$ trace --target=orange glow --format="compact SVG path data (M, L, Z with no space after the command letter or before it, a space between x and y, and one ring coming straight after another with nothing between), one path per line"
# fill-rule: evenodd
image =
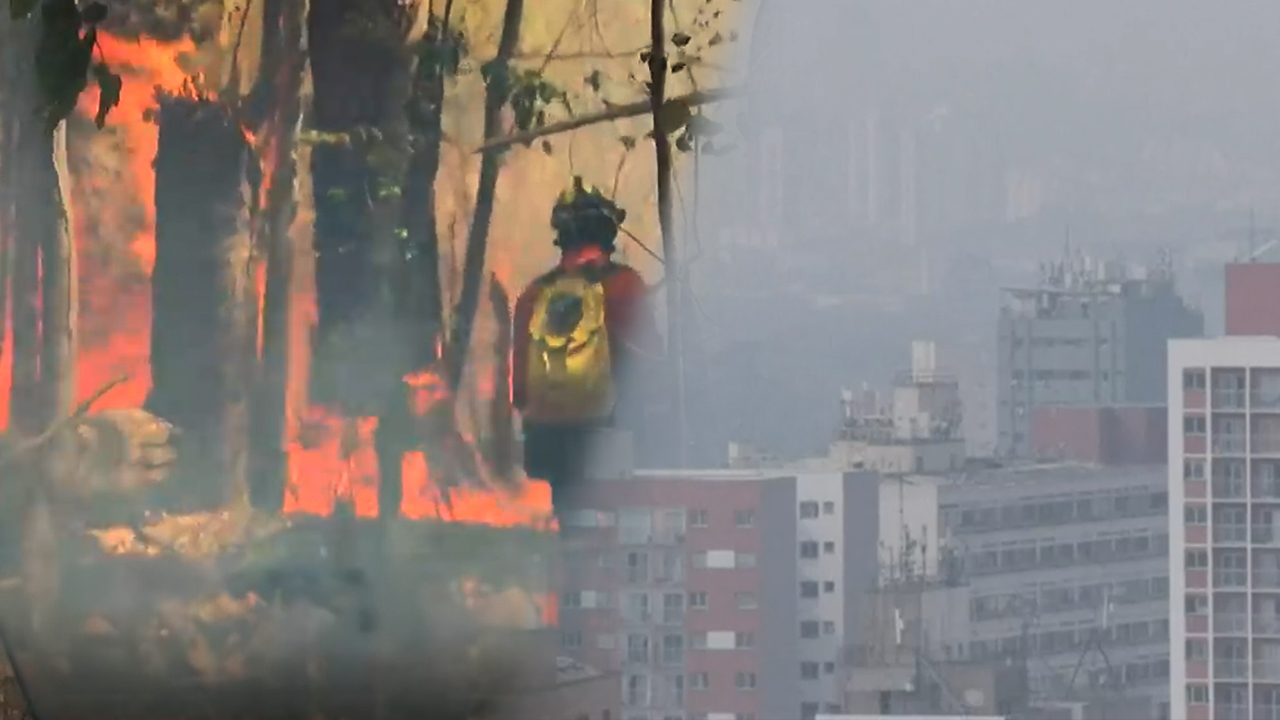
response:
M78 363L80 396L84 398L123 373L130 378L100 401L98 408L142 406L151 387L149 359L151 310L150 280L155 260L154 160L159 134L153 119L157 90L172 94L190 92L189 78L179 59L196 48L189 40L170 43L149 40L127 41L104 34L99 37L103 58L124 80L121 102L108 117L108 133L93 137L94 168L73 178L73 208L93 208L76 214L81 290L81 355ZM376 515L378 472L373 440L378 424L375 418L344 419L307 401L311 330L316 324L316 304L310 268L300 267L292 281L293 300L288 327L289 357L286 418L288 471L285 511L329 515L337 498L351 497L359 516ZM510 491L465 487L441 491L432 480L434 462L421 450L403 457L404 494L403 515L415 519L430 518L505 526L547 524L550 513L550 491L543 482L523 481ZM406 378L415 414L424 415L444 402L455 402L439 375L426 371ZM6 331L0 356L0 428L7 422L11 376L11 339ZM264 166L263 198L278 151L271 123L254 140ZM481 423L470 417L464 442L443 442L448 451L474 454L474 440ZM468 397L484 399L494 392L490 368L477 367L472 375L485 386L468 390ZM80 110L91 115L98 101L96 88L83 95ZM265 289L265 274L255 266L259 304ZM491 354L478 349L472 356L486 365ZM293 230L306 232L303 217ZM110 157L98 156L114 142ZM477 348L490 341L478 335ZM114 161L123 163L118 170L108 167Z

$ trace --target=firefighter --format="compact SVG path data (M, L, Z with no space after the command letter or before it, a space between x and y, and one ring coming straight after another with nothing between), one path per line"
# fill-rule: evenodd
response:
M568 507L570 491L584 480L585 463L592 438L601 428L615 427L620 420L638 415L624 388L623 374L655 350L657 331L655 319L647 305L647 285L635 269L612 259L619 229L627 213L596 188L585 186L581 177L575 177L572 186L558 197L550 218L561 257L556 267L533 281L516 301L513 326L513 405L522 415L526 474L551 484L553 509L560 518ZM622 425L636 431L635 423L623 421Z

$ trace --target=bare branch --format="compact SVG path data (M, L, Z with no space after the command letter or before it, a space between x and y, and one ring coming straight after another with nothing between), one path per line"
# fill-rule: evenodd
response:
M541 138L611 121L642 116L652 112L651 101L647 99L631 103L613 106L599 112L586 114L555 123L551 123L539 128L488 141L472 152L481 153L490 150L506 148L518 144L526 144ZM732 99L740 95L741 89L729 87L695 92L669 99L665 102L682 102L691 107Z
M69 414L50 423L48 427L38 436L25 440L17 445L6 455L0 458L0 469L7 467L27 453L37 449L47 442L66 425L78 419L89 411L95 403L117 386L128 380L128 375L123 375L105 384L81 403Z

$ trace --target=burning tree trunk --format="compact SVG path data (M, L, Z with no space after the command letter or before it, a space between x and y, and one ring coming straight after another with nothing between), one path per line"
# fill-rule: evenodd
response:
M417 11L413 4L387 0L355 5L343 0L313 0L308 19L308 45L318 51L311 58L314 89L314 123L318 132L335 140L316 145L311 156L315 211L316 289L319 318L313 363L311 397L348 417L379 417L380 514L398 515L401 502L400 463L405 396L403 378L411 367L412 337L427 330L396 325L397 279L405 277L401 206L410 136L404 107L409 102L414 59L406 43Z
M178 484L189 498L206 505L242 501L247 494L248 384L252 369L256 300L251 269L252 253L248 222L250 145L241 126L224 106L203 97L180 96L161 99L159 115L160 132L156 161L156 257L152 282L153 304L151 352L153 387L147 407L183 431L183 451Z
M294 269L294 250L289 231L296 214L297 167L296 146L302 111L301 91L306 61L303 45L307 0L269 0L264 10L265 22L262 80L274 100L266 127L268 147L264 164L265 202L260 214L260 246L265 247L267 259L265 294L263 304L263 336L261 385L256 395L252 431L251 496L254 506L273 512L281 509L286 478L286 425L290 352L291 283Z

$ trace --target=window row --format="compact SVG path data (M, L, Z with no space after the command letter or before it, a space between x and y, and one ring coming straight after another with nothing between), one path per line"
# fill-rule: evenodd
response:
M1114 624L1107 628L1090 627L1066 628L1025 635L1026 652L1032 655L1054 654L1079 650L1094 639L1095 635L1104 642L1138 643L1167 641L1169 624L1168 619L1157 619ZM1022 652L1024 637L1019 634L996 639L969 642L970 660L983 660L995 658L1016 656Z
M1050 566L1064 566L1164 556L1168 550L1168 533L1140 534L1115 538L1098 538L1076 542L1032 545L1030 541L1018 547L984 548L971 552L962 559L966 569L973 574L990 574L1028 570Z
M799 542L799 557L802 559L817 559L820 555L819 549L821 546L821 554L832 555L836 553L836 543L833 541L823 541L820 546L819 541L808 540Z
M956 533L978 532L1055 524L1064 524L1156 515L1166 512L1168 504L1168 491L1143 488L1127 488L1115 494L1091 493L1083 497L1034 501L973 508L950 507L943 510L942 519L944 526Z
M1017 593L981 596L971 599L971 620L978 621L1080 610L1097 610L1108 602L1117 605L1156 601L1167 599L1169 590L1169 580L1167 576L1146 577L1115 583L1099 583L1076 586L1048 586Z

